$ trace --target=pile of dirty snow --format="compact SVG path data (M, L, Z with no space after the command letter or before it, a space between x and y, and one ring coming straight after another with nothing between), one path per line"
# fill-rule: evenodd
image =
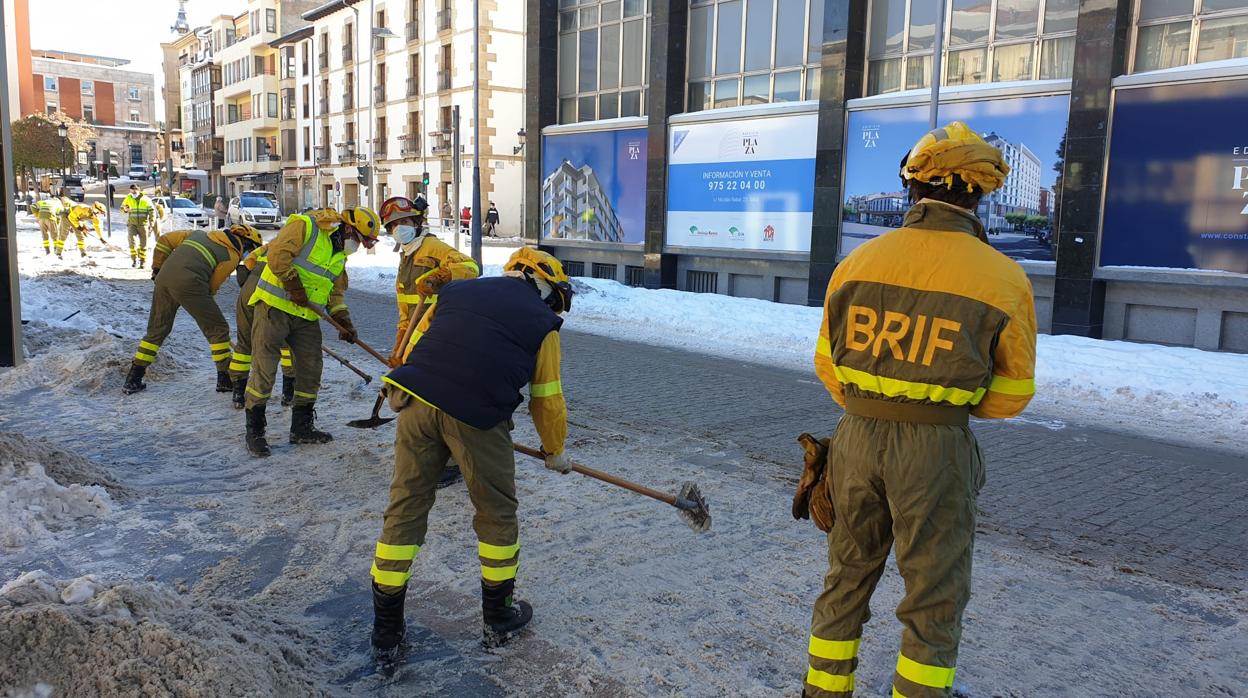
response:
M32 461L41 465L48 476L62 486L78 485L101 486L114 496L125 493L125 489L113 480L107 470L90 460L56 446L43 438L29 438L18 433L0 432L0 463L13 464Z
M218 696L309 696L326 695L309 676L326 661L306 649L313 640L290 624L262 616L247 605L223 601L187 598L155 585L109 584L90 576L60 581L41 570L27 573L0 588L0 687L24 687L19 695L149 696L154 695Z
M105 488L95 485L61 484L49 476L42 464L34 460L0 456L0 550L21 548L33 541L42 539L84 517L104 517L112 512L112 501Z

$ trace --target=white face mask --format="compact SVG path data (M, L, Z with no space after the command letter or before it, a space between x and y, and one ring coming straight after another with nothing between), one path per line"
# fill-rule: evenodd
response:
M406 245L416 240L418 236L418 232L416 226L406 225L398 225L395 229L393 235L400 244Z
M359 240L352 238L344 240L343 247L344 253L349 256L358 251L360 244Z

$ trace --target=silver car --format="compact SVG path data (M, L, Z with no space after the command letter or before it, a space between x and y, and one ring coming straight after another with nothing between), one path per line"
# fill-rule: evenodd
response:
M176 214L183 217L193 226L197 228L207 228L211 227L212 220L203 209L192 201L181 197L156 197L153 201L163 207L168 214Z

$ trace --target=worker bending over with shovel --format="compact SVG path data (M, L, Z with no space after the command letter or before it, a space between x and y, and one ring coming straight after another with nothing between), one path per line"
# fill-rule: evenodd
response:
M1010 418L1022 412L1034 393L1036 322L1031 284L1019 265L991 247L975 212L981 197L1001 187L1010 171L1000 152L959 121L924 135L902 162L900 174L911 204L901 227L861 245L837 266L827 289L823 322L815 352L815 369L836 402L846 409L827 452L825 477L834 517L827 539L829 570L814 609L804 694L816 698L847 698L853 691L858 649L871 598L892 546L907 592L895 611L904 628L892 688L893 697L922 698L951 695L964 611L969 598L977 496L985 480L985 467L967 417Z
M164 341L172 331L178 309L183 308L194 318L209 343L212 358L217 368L216 392L230 392L231 387L228 369L230 355L229 326L214 298L215 294L248 251L262 242L259 231L245 225L237 224L224 231L176 231L161 236L157 241L152 261L152 277L155 282L146 335L140 342L123 388L124 394L131 394L147 388L143 381L147 368L155 361Z
M65 243L71 233L75 234L78 249L82 258L87 257L85 239L91 228L88 226L93 226L96 234L102 244L107 244L102 233L99 218L106 215L106 210L101 202L95 202L90 206L79 204L70 204L65 223L62 225L56 245L57 257L61 257Z
M407 330L418 326L425 313L437 301L439 289L449 281L476 278L481 274L475 261L436 237L425 224L427 203L419 194L415 201L402 197L393 197L383 202L380 212L384 227L395 239L399 247L400 263L396 278L396 294L399 318L392 356L392 367L400 366L412 334ZM459 469L453 461L447 465L439 483L439 488L448 486L459 480Z
M415 342L402 365L384 378L390 406L398 412L394 477L372 568L375 621L371 640L375 657L384 664L398 659L405 632L403 606L412 563L425 540L428 514L435 501L435 487L449 457L460 465L475 512L473 523L479 542L484 642L487 646L500 646L532 619L531 605L513 599L519 552L514 452L510 431L512 415L522 400L520 389L529 384L530 412L542 442L547 468L565 473L573 466L564 449L567 430L567 412L560 383L560 315L570 309L573 289L559 261L549 254L523 247L506 263L504 276L448 283L440 290L438 302L425 314L415 332Z
M373 210L361 207L338 212L328 209L292 215L277 236L268 245L267 262L248 304L255 306L252 334L253 357L246 390L246 443L250 454L259 458L272 455L265 436L265 408L275 381L282 346L289 346L297 370L291 414L290 444L320 444L332 441L332 435L314 428L314 408L320 386L322 367L320 318L327 315L340 327L339 339L353 343L358 337L343 297L348 284L345 268L346 258L360 247L371 248L378 239L380 220Z

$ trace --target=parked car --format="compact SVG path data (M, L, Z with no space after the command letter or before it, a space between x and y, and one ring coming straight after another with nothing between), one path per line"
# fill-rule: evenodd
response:
M62 186L65 190L68 197L79 202L84 202L85 198L85 192L82 178L74 175L68 175L63 178L62 182Z
M276 230L281 228L283 221L280 211L274 200L266 196L245 193L231 200L227 215L227 224L244 223L256 228Z
M248 190L239 193L239 197L252 196L256 196L266 198L272 202L274 207L278 208L280 216L281 205L278 200L277 195L273 192L261 190Z
M149 171L142 165L131 165L127 173L128 179L147 181L149 178Z
M189 199L178 197L162 197L153 198L154 203L161 205L170 214L177 214L185 218L194 226L198 228L207 228L211 227L212 220L202 208Z

